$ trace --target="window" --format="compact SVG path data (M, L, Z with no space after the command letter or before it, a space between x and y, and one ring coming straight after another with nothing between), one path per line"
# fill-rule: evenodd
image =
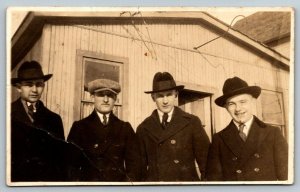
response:
M122 77L123 71L123 64L115 61L105 60L98 58L83 57L83 65L82 74L83 72L82 79L82 84L84 87L83 91L81 95L80 115L80 119L81 119L87 116L93 111L94 107L94 105L89 93L87 90L87 86L89 82L94 80L103 78L113 80L119 82L122 88L123 80L123 75ZM122 92L118 95L117 99L113 112L116 116L120 117L121 113L122 101Z
M210 139L211 139L213 131L212 129L211 104L211 96L209 93L205 93L193 90L187 90L185 89L179 92L178 105L183 111L190 113L196 116L198 116L202 123L202 125Z
M266 90L262 90L261 97L260 95L261 100L262 110L262 120L267 123L280 128L282 132L283 135L286 136L284 116L283 99L282 93L280 92Z

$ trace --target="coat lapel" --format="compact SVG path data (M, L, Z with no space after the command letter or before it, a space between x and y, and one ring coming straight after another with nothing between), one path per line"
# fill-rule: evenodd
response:
M174 135L181 130L186 127L189 123L190 118L184 118L187 117L185 112L184 112L180 109L177 107L175 107L174 110L172 118L166 130L163 130L160 138L159 142L161 142L169 138Z
M90 126L95 127L93 128L98 128L103 126L101 122L99 117L98 116L96 111L94 110L90 116L88 117L87 122L90 122Z
M244 145L244 143L241 139L239 135L238 130L232 120L231 123L225 128L223 132L221 132L221 136L224 142L228 147L235 155L235 156L240 157L243 147L240 147Z
M121 125L120 126L119 120L115 115L111 113L110 116L108 124L107 123L108 129L108 133L106 137L107 142L103 144L102 148L101 146L101 151L104 153L112 144L114 140L118 138L118 132ZM99 119L99 123L100 122L102 126L102 124Z
M254 115L254 119L252 124L246 141L242 152L241 154L242 162L241 160L241 165L245 163L257 150L268 134L269 133L268 129L264 129L266 125L257 118Z
M160 121L159 119L157 110L154 110L149 118L149 121L147 121L147 126L145 128L149 134L149 135L154 141L158 143L160 140L161 134L162 136L162 131L163 131L161 126Z
M103 124L102 124L100 119L99 116L98 116L96 111L94 110L91 115L87 118L87 121L90 127L94 130L94 134L106 135L105 134L105 132ZM104 152L110 144L111 142L111 140L107 139L108 135L107 137L108 134L107 133L105 140L106 138L107 142L102 144L101 145L100 150L101 148L101 152Z
M26 112L24 107L20 98L13 104L12 111L13 117L11 117L11 118L15 119L20 122L24 122L24 123L32 126L33 125L29 117Z

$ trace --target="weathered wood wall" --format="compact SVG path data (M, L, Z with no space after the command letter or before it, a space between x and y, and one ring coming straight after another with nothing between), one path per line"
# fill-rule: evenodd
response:
M53 77L47 84L43 98L49 108L62 116L65 128L65 134L67 135L74 119L74 94L81 94L76 92L75 81L76 59L76 51L80 50L112 55L128 58L128 73L125 79L129 86L123 88L123 92L127 91L128 112L123 118L131 123L134 128L149 115L155 107L151 97L143 92L152 89L152 80L155 73L159 71L168 71L173 75L176 81L196 85L207 88L212 88L217 91L213 93L212 101L222 94L222 87L225 79L235 76L241 77L251 85L259 85L263 88L275 90L283 90L286 111L288 111L289 72L279 69L268 60L255 52L227 38L220 38L198 49L201 53L197 52L193 48L214 38L219 35L207 27L198 23L190 24L153 22L149 24L120 24L86 25L61 25L45 24L41 38L24 59L36 59L42 62L45 73L53 73ZM221 130L228 123L230 119L226 111L212 103L215 131Z

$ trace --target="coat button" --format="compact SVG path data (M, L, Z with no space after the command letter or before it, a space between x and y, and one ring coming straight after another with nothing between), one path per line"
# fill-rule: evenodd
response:
M255 173L256 172L259 172L261 170L258 168L254 168Z
M171 142L171 144L176 144L176 140L172 139Z
M237 157L233 157L232 160L235 161L238 159Z
M119 159L119 157L117 156L113 156L114 159Z
M94 147L95 149L98 148L99 145L98 144L94 144Z
M177 164L179 163L179 160L175 159L177 160L174 160L174 163Z
M239 169L235 171L237 172L235 173L241 174L242 172L243 171Z
M254 156L256 158L260 158L260 155L257 153L255 153Z

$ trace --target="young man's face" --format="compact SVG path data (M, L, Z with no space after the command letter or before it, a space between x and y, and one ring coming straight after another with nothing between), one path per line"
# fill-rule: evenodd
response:
M157 106L157 107L160 111L164 113L168 113L172 110L176 103L177 94L178 94L176 90L167 90L169 91L165 91L156 93L152 93L152 98L155 102Z
M41 80L37 80L23 81L17 84L17 89L20 94L21 99L22 99L28 102L33 103L37 102L41 97L42 93L44 89L45 84L43 79L39 79Z
M116 101L117 95L113 93L110 91L104 90L106 91L101 91L93 94L91 97L94 98L94 103L95 109L99 112L103 114L107 114L111 112L112 111Z
M226 108L229 113L235 122L240 123L244 123L251 119L251 118L253 115L252 108L253 110L254 103L254 99L251 95L247 94L240 94L227 99L226 104Z

